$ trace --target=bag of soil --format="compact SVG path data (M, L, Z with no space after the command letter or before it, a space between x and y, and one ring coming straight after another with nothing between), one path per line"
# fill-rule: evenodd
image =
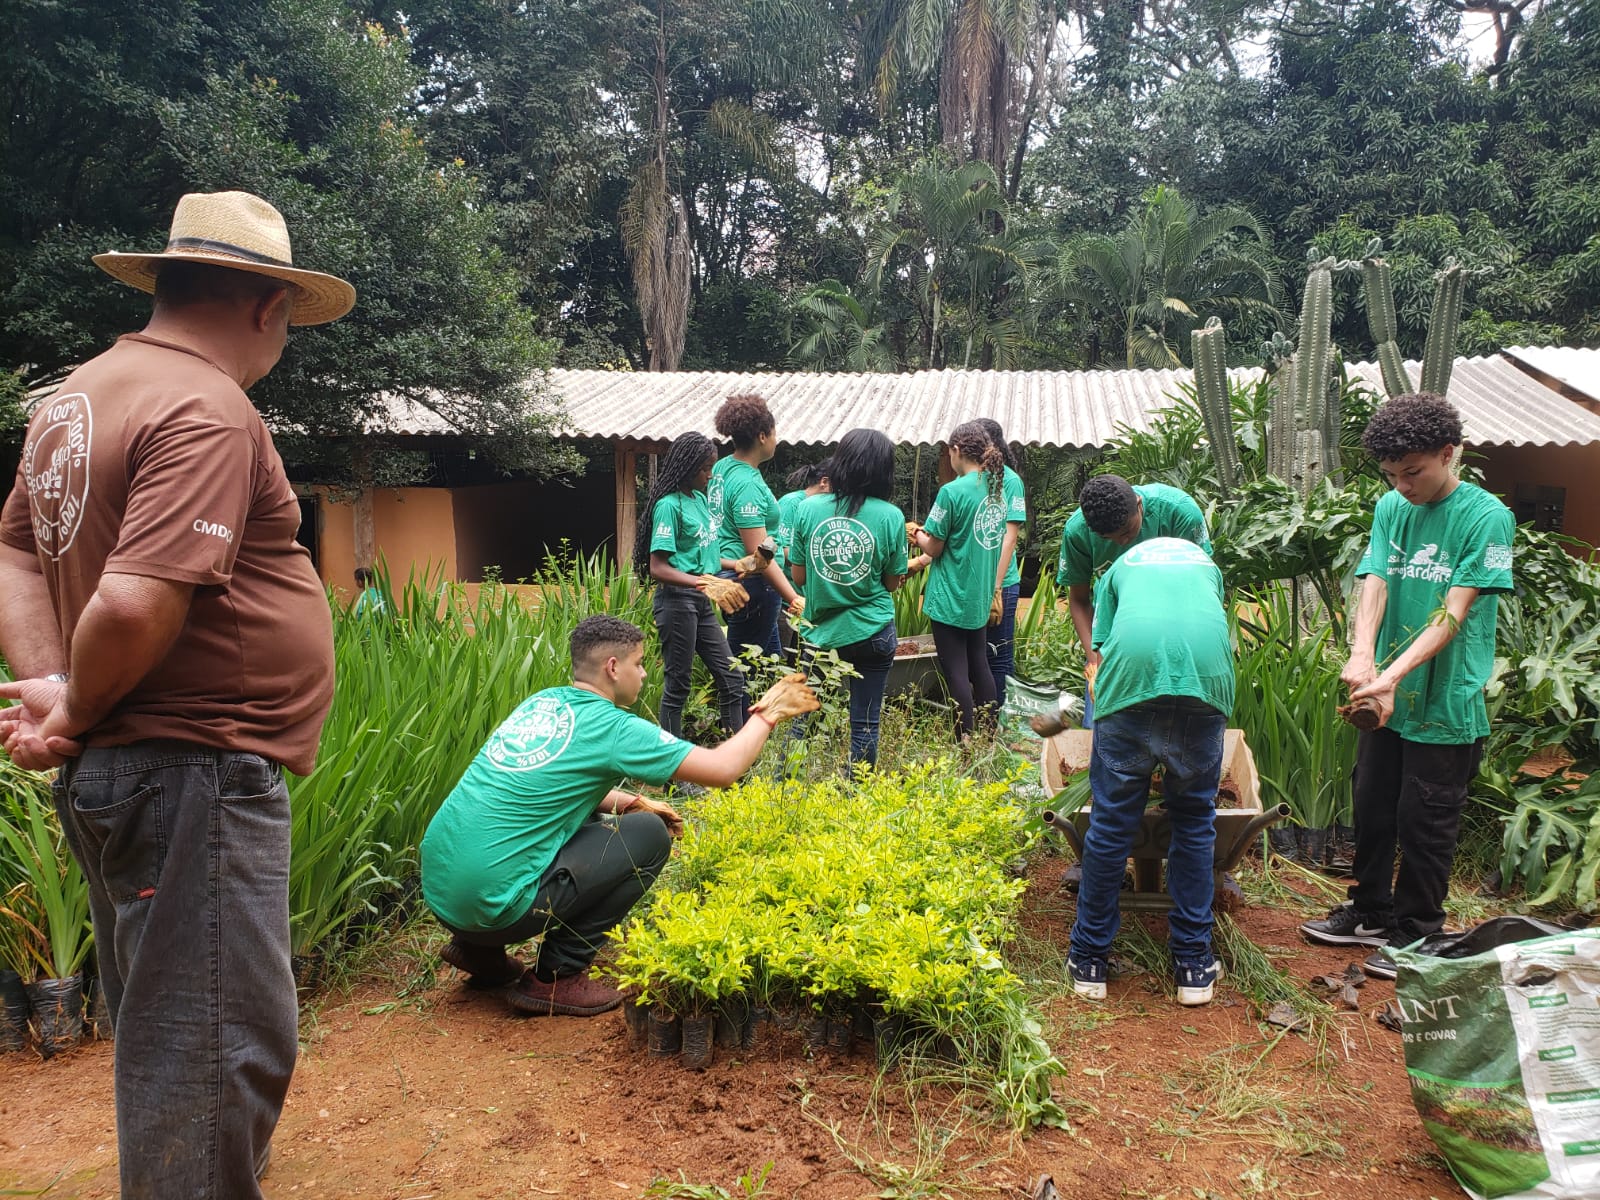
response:
M22 981L17 972L8 968L0 971L0 1052L24 1050L29 1044L28 1021L30 1006Z
M1512 1196L1518 1200L1600 1200L1600 929L1574 931L1527 918L1502 916L1462 934L1435 935L1393 955L1398 965L1397 1000L1403 1024L1401 1034L1414 1103L1425 1129L1468 1194L1480 1200Z

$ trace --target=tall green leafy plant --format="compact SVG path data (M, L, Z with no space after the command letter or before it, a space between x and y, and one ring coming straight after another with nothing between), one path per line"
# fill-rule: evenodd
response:
M35 972L50 978L69 978L80 970L93 944L87 883L70 852L51 798L49 784L42 776L20 769L7 759L0 762L0 785L5 791L0 803L0 852L14 881L0 901L0 921L9 927L0 942L14 959L13 967L26 976Z

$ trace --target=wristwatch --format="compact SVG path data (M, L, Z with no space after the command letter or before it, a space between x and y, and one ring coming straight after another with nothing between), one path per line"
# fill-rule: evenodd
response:
M46 681L57 683L67 683L69 680L69 673L53 673L44 677Z

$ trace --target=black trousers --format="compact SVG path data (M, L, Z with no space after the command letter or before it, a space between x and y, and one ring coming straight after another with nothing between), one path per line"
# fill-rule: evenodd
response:
M718 623L711 601L696 588L658 583L653 597L653 613L659 633L664 676L660 718L661 727L675 736L682 736L682 713L690 693L694 659L698 655L710 672L717 690L720 719L724 732L734 733L744 725L746 697L744 675L732 665L728 641Z
M939 664L952 698L958 706L958 735L964 738L974 733L978 708L993 708L997 700L996 680L988 664L988 629L987 625L968 630L930 619Z
M463 931L447 925L458 940L469 945L498 948L544 936L534 971L546 980L574 975L586 970L602 946L607 932L619 924L648 890L670 857L672 840L662 819L650 812L631 812L617 817L592 815L560 850L542 878L530 908L512 926L496 931Z
M1348 894L1358 912L1387 921L1392 931L1391 943L1402 946L1439 930L1443 926L1445 900L1465 802L1483 752L1483 739L1468 744L1440 745L1410 741L1383 728L1359 734L1353 803L1356 843L1354 869L1356 881Z

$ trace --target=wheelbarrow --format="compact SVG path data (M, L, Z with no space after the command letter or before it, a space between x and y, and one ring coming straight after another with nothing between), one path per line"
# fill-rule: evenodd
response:
M1290 814L1284 803L1263 811L1254 759L1241 729L1227 729L1224 736L1221 780L1230 784L1231 803L1217 809L1215 823L1214 878L1220 891L1228 872L1235 868L1258 834ZM1122 910L1159 913L1169 911L1172 903L1164 888L1162 870L1171 836L1170 817L1164 807L1154 804L1146 809L1131 850L1133 887L1120 892ZM1041 774L1045 790L1059 800L1069 777L1088 769L1092 746L1092 731L1070 728L1042 741ZM1089 826L1092 802L1072 815L1047 809L1043 814L1044 823L1067 841L1081 862L1084 852L1083 838Z

